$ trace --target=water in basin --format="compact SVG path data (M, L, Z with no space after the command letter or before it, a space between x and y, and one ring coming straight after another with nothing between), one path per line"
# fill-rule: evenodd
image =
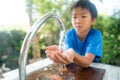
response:
M74 69L72 65L67 65L66 68L61 67L61 69L59 64L52 64L48 66L44 68L42 68L39 70L35 71L35 72L30 74L30 75L27 76L27 80L76 80L74 78L74 74L72 73L75 73L77 69L79 69L81 68L74 65Z

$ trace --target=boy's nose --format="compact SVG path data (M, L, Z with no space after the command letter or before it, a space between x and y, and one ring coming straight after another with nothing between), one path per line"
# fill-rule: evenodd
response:
M82 20L80 19L76 19L76 23L82 23Z

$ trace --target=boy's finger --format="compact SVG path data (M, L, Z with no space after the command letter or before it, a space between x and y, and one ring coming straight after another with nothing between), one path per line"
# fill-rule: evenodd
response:
M58 49L58 46L54 45L50 46L48 46L44 49L49 49L54 50Z
M58 55L55 54L54 56L55 58L55 62L63 64L67 64L68 62L64 59Z
M62 53L58 53L58 56L62 59L60 60L64 60L65 64L68 64L70 62L68 58L69 57L67 57Z

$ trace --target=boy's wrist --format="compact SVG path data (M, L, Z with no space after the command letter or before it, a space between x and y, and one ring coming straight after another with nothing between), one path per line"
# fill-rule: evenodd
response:
M73 61L74 62L76 58L77 54L77 53L74 52L73 55L74 56Z

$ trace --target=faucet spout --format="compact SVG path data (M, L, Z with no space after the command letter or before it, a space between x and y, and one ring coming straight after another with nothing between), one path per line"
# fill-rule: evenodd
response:
M43 28L41 27L44 22L46 22L46 20L48 20L50 18L55 18L58 22L60 25L60 27L59 27L61 31L61 33L64 33L65 29L65 27L63 23L63 22L59 16L53 13L48 13L44 15L34 23L30 31L28 32L27 33L23 42L20 53L19 62L19 80L26 80L26 63L28 54L29 46L30 48L30 43L32 39L39 29ZM59 47L61 47L62 40L63 39L60 39L61 41L59 41Z

